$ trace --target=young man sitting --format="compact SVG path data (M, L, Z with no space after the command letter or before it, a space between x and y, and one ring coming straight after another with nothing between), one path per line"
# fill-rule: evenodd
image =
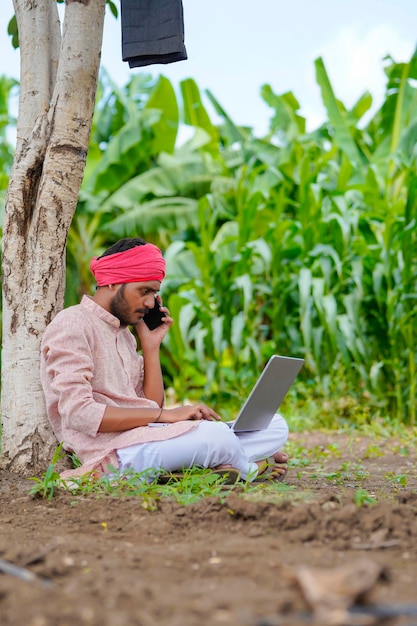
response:
M46 329L42 340L41 353L41 379L46 401L48 417L58 441L63 443L64 449L75 453L83 464L70 475L80 475L89 471L107 471L108 465L119 469L132 468L136 471L154 470L154 475L198 466L247 480L259 480L266 476L278 480L285 476L287 455L279 451L288 438L288 429L285 420L277 414L267 429L257 432L236 434L223 422L215 411L205 404L186 405L174 408L165 408L163 381L160 362L160 345L173 323L167 307L162 307L165 317L157 328L150 330L143 320L144 314L155 306L155 297L161 303L158 293L165 274L165 261L158 247L137 238L121 239L100 257L92 259L90 268L98 284L93 297L83 296L81 303L59 312ZM136 327L142 354L138 355L136 339L128 326ZM162 423L164 427L151 426Z

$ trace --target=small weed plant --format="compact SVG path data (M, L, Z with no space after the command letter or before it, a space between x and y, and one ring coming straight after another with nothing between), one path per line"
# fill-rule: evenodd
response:
M367 491L363 489L358 489L355 491L354 498L354 503L359 507L376 504L377 502L376 498Z
M52 499L57 490L63 488L64 483L56 469L56 465L65 455L62 448L62 443L57 448L51 462L42 478L32 477L29 479L35 483L30 491L30 495L38 495L48 499Z

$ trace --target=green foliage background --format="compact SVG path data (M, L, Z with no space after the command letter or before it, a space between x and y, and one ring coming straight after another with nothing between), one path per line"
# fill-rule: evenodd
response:
M328 117L323 125L309 133L293 93L275 94L269 85L262 85L261 96L271 109L269 134L258 138L251 128L238 127L209 90L202 95L193 79L180 82L178 93L167 78L137 74L121 89L102 71L85 176L67 246L68 263L66 306L76 303L82 294L93 290L88 261L122 236L142 236L163 248L169 270L161 293L176 322L164 344L162 356L167 384L176 400L201 398L218 409L224 417L232 417L269 357L274 353L305 357L306 364L285 405L296 420L303 425L307 416L317 424L334 427L379 419L415 424L416 313L417 121L417 53L406 64L385 59L386 97L380 109L371 116L372 95L365 93L350 110L336 98L322 59L315 60L316 76ZM0 85L6 102L13 85L6 82ZM8 155L0 154L5 177L10 164ZM209 103L214 113L210 115L204 103Z

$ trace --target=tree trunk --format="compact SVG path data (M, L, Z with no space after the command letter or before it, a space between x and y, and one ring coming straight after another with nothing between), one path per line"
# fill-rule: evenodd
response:
M57 443L49 427L39 376L40 341L45 327L63 306L65 282L65 243L76 206L84 171L96 93L106 0L67 0L61 38L59 17L55 0L39 0L29 3L24 0L14 0L21 52L21 79L16 153L6 201L3 231L3 331L2 364L2 466L24 473L41 471L49 463Z

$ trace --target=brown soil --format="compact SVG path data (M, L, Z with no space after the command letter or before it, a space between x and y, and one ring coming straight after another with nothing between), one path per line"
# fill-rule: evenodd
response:
M417 624L417 481L415 447L389 441L377 444L371 439L319 434L315 435L293 435L291 445L293 461L286 483L272 495L261 488L249 497L239 487L225 488L222 498L205 499L185 507L166 499L159 502L156 511L147 510L139 498L83 497L60 493L50 501L28 495L32 483L4 471L0 473L0 559L26 569L34 578L27 581L9 573L0 573L0 622L2 626L150 626L156 624L175 626L222 625L274 626L308 623L357 624L355 616L328 619L314 616L300 587L300 567L313 574L313 580L320 581L314 567L330 572L332 579L351 566L359 576L363 563L376 564L378 571L366 600L374 607L382 605L399 614L404 611L403 603L412 604L409 617L394 617L387 623L374 618L359 623ZM325 589L323 605L330 599L330 591ZM375 497L377 504L366 504L368 497Z

